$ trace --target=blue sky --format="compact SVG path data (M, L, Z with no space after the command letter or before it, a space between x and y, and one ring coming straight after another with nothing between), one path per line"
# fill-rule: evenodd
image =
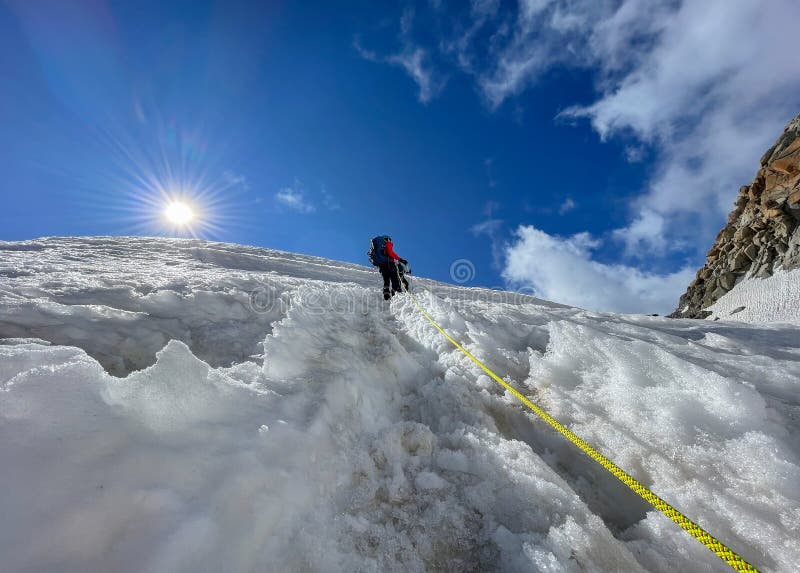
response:
M468 259L476 272L464 285L531 289L542 297L599 310L666 313L676 304L729 210L738 188L752 179L760 156L800 107L800 66L793 54L791 22L800 21L797 2L643 1L559 0L385 3L41 1L13 0L0 5L0 182L0 239L17 240L49 235L182 234L161 222L165 194L179 195L195 203L202 216L195 231L204 238L264 246L362 263L370 236L388 233L418 274L450 282L453 261Z

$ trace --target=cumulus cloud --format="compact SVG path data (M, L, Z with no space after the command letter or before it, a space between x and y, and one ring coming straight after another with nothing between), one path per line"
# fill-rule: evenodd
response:
M476 80L490 107L496 108L558 66L582 67L595 72L600 96L588 105L568 107L560 117L587 118L603 140L621 134L632 135L654 149L656 158L650 180L631 203L631 223L612 235L624 243L627 255L657 255L676 250L705 247L730 209L738 187L752 179L760 156L800 108L800 61L795 52L796 21L800 21L800 3L793 0L775 0L767 5L757 0L683 0L624 0L620 2L599 2L595 0L531 0L521 3L508 40L489 52L488 63ZM627 146L626 157L631 162L643 159L643 146Z
M796 24L800 19L800 3L795 0L633 0L520 0L515 9L491 0L476 0L443 14L436 11L432 28L439 35L438 44L415 56L418 45L393 62L404 67L420 86L420 99L427 101L438 93L427 87L434 55L472 76L489 109L496 109L541 80L549 70L566 67L588 70L595 76L598 96L586 105L566 100L562 118L587 119L603 140L621 135L638 140L625 148L625 157L632 162L652 157L650 178L642 189L631 190L630 223L610 236L622 241L629 256L669 255L674 250L696 255L705 249L731 207L739 186L752 180L760 156L800 108L800 60L796 52ZM401 26L407 42L412 20L407 11Z
M620 264L604 264L593 260L593 253L602 243L587 233L581 233L568 237L552 236L532 226L520 226L515 233L514 240L505 247L505 266L502 277L514 288L532 289L536 296L549 300L592 310L634 313L667 313L673 310L680 295L693 277L693 269L685 268L669 275L645 272L633 267Z
M276 201L281 205L292 210L302 213L311 213L317 208L306 197L302 189L298 188L299 187L296 183L294 187L284 187L275 194Z
M658 34L647 49L628 64L627 71L608 83L600 99L588 106L572 108L565 113L577 117L587 117L603 138L627 131L657 146L661 158L647 190L633 203L633 223L616 236L632 235L625 243L637 242L642 249L662 250L664 244L681 246L697 235L696 228L707 228L712 234L730 208L737 189L753 177L760 156L800 107L800 59L795 55L795 22L800 21L800 4L791 0L775 0L768 5L754 0L743 0L733 3L722 0L687 0L666 13ZM626 59L620 52L631 47L607 38L609 29L601 27L593 32L597 41L602 38L608 46L604 58L596 63L608 75ZM641 223L654 216L661 217L661 224L648 227Z
M636 257L655 250L661 256L671 249L665 237L665 230L666 222L664 217L656 212L645 208L640 211L632 222L626 227L622 229L617 229L612 232L612 237L623 244L625 249L625 255L629 257Z

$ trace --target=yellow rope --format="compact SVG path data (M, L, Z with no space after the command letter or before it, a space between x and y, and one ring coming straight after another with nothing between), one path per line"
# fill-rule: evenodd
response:
M422 307L414 295L406 291L423 316L452 344L488 375L532 411L636 493L690 534L723 560L736 571L758 572L758 570L721 542L642 484L550 415L497 375L447 333Z

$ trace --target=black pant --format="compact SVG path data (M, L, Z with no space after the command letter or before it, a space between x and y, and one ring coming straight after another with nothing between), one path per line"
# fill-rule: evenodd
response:
M402 291L401 281L407 289L408 284L403 275L403 273L399 266L393 261L389 261L389 262L379 266L379 270L383 278L384 284L383 290L385 295L392 295Z

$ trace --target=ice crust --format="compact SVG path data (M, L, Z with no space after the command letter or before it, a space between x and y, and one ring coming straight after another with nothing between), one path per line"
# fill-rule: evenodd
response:
M529 413L435 331L403 295L383 304L377 274L367 267L263 249L188 240L93 238L0 243L0 550L3 571L116 572L405 571L726 571L722 562ZM712 322L587 312L530 298L414 280L418 300L455 338L566 425L764 571L795 571L800 560L800 335L797 325Z

